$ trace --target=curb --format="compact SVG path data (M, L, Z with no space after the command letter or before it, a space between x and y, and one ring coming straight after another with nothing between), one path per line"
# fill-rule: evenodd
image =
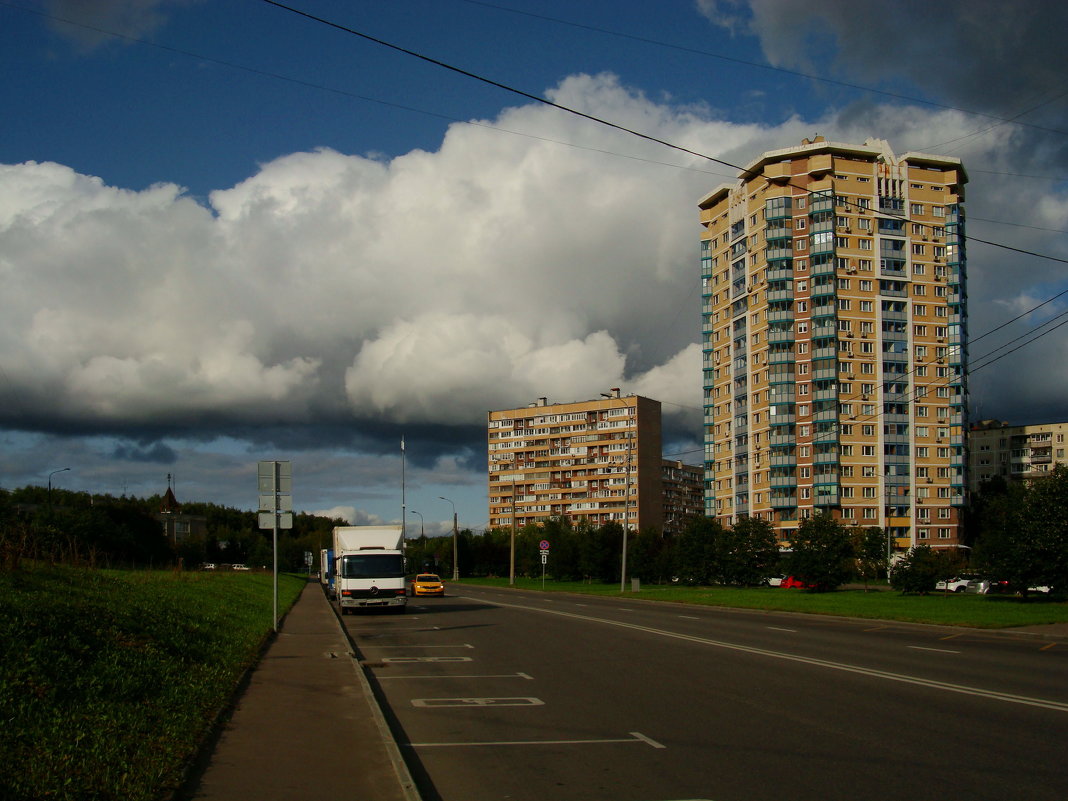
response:
M334 605L329 601L324 590L323 599L330 608L341 635L349 645L353 668L357 675L371 714L379 731L384 745L397 777L402 792L407 801L423 801L397 743L382 711L377 698L362 666L359 651L342 622Z

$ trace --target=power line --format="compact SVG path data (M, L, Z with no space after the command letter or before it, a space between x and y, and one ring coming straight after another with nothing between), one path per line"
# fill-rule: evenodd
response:
M803 78L821 83L949 110L994 120L999 124L1010 123L1054 133L1068 134L1068 131L1019 122L1018 117L1060 98L1062 94L1008 118L907 95L829 78L824 76L747 60L700 49L589 25L476 0L462 0L470 4L546 21L565 26L692 54L699 55L754 68Z

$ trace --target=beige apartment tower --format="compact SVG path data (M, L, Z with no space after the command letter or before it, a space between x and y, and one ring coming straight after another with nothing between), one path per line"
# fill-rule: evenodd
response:
M700 201L705 435L705 512L728 525L744 515L772 521L781 541L788 542L802 519L825 511L849 525L882 527L900 549L915 544L956 546L966 483L966 310L963 200L967 177L959 159L919 153L894 154L886 141L869 140L862 145L834 143L819 137L795 147L766 153L746 167L735 182L718 188Z
M664 509L662 497L661 406L658 401L635 395L621 396L617 388L596 400L550 404L545 397L526 407L488 412L489 526L496 528L540 523L550 518L567 518L575 525L585 522L596 527L609 522L628 523L630 530L663 529Z

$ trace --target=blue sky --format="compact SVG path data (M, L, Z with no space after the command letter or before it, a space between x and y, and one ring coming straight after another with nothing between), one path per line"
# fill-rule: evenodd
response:
M163 490L173 473L179 497L251 508L257 459L291 458L298 508L337 511L357 520L394 519L400 514L400 437L407 439L407 507L422 512L429 531L448 525L454 499L463 526L485 525L484 423L486 411L533 401L580 401L615 386L665 401L666 450L698 462L700 379L697 199L734 176L727 167L620 133L257 0L0 0L0 107L5 121L0 152L0 487L44 482L52 469L72 467L55 479L71 489L144 495ZM962 157L969 172L969 232L973 237L1063 259L1068 257L1068 115L1063 87L1068 68L1060 36L1068 19L1062 3L918 2L845 4L834 0L486 3L457 0L334 3L294 0L293 7L442 62L736 165L818 133L839 141L886 138L897 152L918 150ZM972 416L1024 422L1068 419L1065 329L973 374ZM973 242L968 252L973 339L1067 288L1065 264ZM972 347L972 361L1066 310L1059 299Z

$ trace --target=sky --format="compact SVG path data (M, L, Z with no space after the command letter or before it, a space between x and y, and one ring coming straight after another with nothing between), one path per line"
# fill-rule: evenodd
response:
M341 516L354 523L399 522L406 508L408 533L447 531L455 508L461 528L487 526L485 428L488 410L594 398L614 387L663 402L666 456L701 463L699 200L764 151L794 146L817 134L842 143L885 138L897 153L917 151L960 157L967 171L971 418L1019 422L1068 421L1068 300L1068 116L1068 4L1057 2L806 0L366 1L290 0L290 10L264 0L0 0L0 488L47 484L90 493L148 496L173 485L179 500L255 508L257 460L291 460L295 509Z

